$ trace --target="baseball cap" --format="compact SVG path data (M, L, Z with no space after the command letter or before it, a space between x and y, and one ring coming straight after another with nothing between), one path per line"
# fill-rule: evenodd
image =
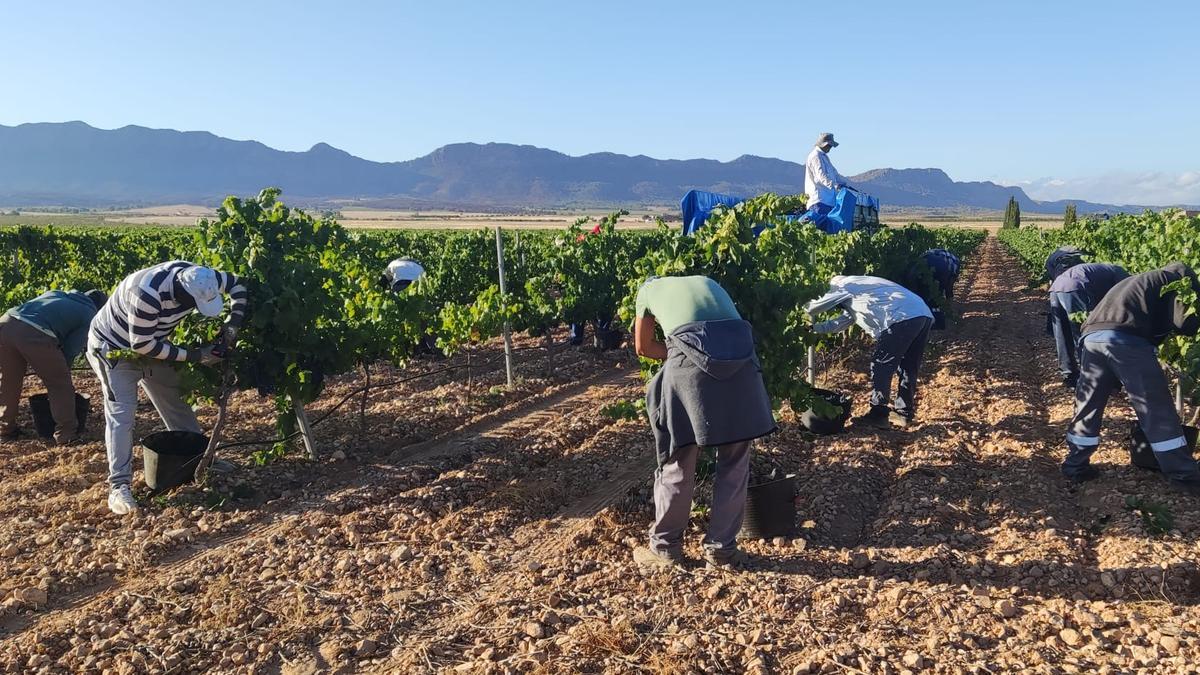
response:
M202 315L208 317L217 317L223 312L224 302L216 272L209 268L197 265L185 269L179 273L178 278L182 287L195 300L197 311Z
M828 143L832 147L838 147L839 144L834 140L834 134L830 132L824 132L819 135L815 145L819 147Z

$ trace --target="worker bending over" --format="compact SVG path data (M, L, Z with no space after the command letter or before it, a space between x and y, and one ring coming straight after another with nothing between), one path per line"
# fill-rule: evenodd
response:
M168 339L180 323L195 310L209 318L222 315L225 295L231 298L230 316L222 329L221 339L228 349L234 347L238 328L244 321L248 292L236 276L184 261L172 261L135 272L122 280L105 306L91 322L87 356L102 385L105 401L105 437L109 468L109 509L122 516L138 508L130 489L132 477L132 449L138 385L142 387L168 429L203 433L193 410L183 399L175 364L186 362L214 365L222 362L223 355L215 353L211 345L187 349L174 345ZM115 351L131 351L138 357L109 354Z
M856 324L877 341L870 367L872 386L870 411L853 419L855 424L885 428L890 425L905 428L915 419L919 372L933 319L929 306L916 294L900 285L882 278L867 276L834 276L825 295L805 305L805 310L813 317L834 309L841 310L841 316L815 324L815 332L825 334L839 332ZM893 376L899 372L898 393L892 409L888 407Z
M1067 434L1068 453L1061 471L1076 482L1096 478L1099 472L1089 461L1099 443L1102 419L1109 396L1121 384L1126 389L1140 425L1163 472L1174 486L1195 495L1200 495L1200 471L1187 449L1187 442L1170 391L1168 381L1157 359L1156 348L1171 334L1195 336L1200 328L1200 318L1181 301L1175 291L1163 292L1170 283L1186 280L1200 294L1200 281L1192 270L1177 261L1162 268L1130 277L1116 284L1099 302L1083 324L1079 380L1076 390L1075 414Z
M393 292L399 292L406 289L413 283L425 275L425 270L417 261L408 257L401 257L389 262L382 276L383 283Z
M425 277L425 270L420 263L409 257L400 257L390 262L381 277L381 283L395 294L402 294L411 288L412 284ZM422 323L422 335L416 345L416 353L430 355L436 358L444 358L444 354L437 348L435 336L428 332L428 323Z
M654 482L655 520L650 530L649 547L640 547L633 552L637 564L665 566L683 562L682 541L691 513L697 459L702 446L715 446L717 458L710 523L703 545L705 560L714 567L739 566L746 561L735 540L742 525L749 474L750 442L777 429L754 346L751 325L742 319L728 293L715 281L705 276L651 278L637 291L634 339L638 355L665 362L647 386L647 411L656 441L658 466ZM666 342L658 341L655 332L656 323L662 330Z
M32 369L46 387L52 416L55 423L54 440L59 445L65 445L75 440L79 433L80 422L76 416L75 395L70 366L84 349L89 323L106 301L106 295L98 290L83 292L73 291L51 291L10 310L0 320L0 438L9 439L19 437L21 432L17 425L17 412L27 367Z
M1078 380L1079 373L1078 356L1080 323L1072 319L1072 315L1091 312L1112 287L1129 276L1124 269L1116 265L1101 263L1083 263L1078 256L1070 256L1059 262L1060 270L1049 287L1049 320L1055 341L1061 378L1064 386L1073 390Z
M959 258L947 249L940 248L926 250L922 255L919 264L924 264L929 270L943 298L947 301L953 300L954 286L961 271L961 263Z

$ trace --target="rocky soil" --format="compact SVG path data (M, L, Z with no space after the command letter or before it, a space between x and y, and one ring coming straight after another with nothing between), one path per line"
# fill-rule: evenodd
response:
M1115 399L1098 461L1104 477L1075 489L1056 472L1072 397L1056 383L1052 346L1043 333L1044 293L1028 287L1014 260L989 238L959 283L958 318L929 349L917 428L812 437L784 410L781 432L756 445L755 474L795 473L799 495L793 536L744 543L753 565L739 572L708 570L697 562L677 571L640 570L630 559L651 518L652 447L645 422L601 413L604 406L642 393L631 356L576 349L519 352L517 386L506 390L494 344L475 354L469 398L461 368L378 390L339 409L317 428L323 458L310 463L298 451L265 466L254 466L251 446L224 453L242 469L213 483L147 499L139 516L118 519L105 509L103 431L93 422L85 443L63 450L32 440L3 443L0 454L0 672L209 672L724 673L1195 672L1200 656L1200 501L1171 492L1158 475L1129 467L1123 444L1130 413ZM271 437L271 403L244 392L231 404L231 440ZM865 348L859 343L822 376L824 385L851 392L865 408ZM371 369L376 383L464 363L458 359ZM315 419L363 382L362 374L338 378L311 412ZM685 551L696 562L705 519L700 507ZM158 428L149 406L139 411L140 433ZM97 393L89 373L78 374L82 390Z

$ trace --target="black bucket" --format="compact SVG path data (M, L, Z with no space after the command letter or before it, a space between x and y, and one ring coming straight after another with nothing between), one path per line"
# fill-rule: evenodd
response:
M206 435L187 431L162 431L148 435L141 440L144 450L144 475L147 486L156 491L164 491L193 481L195 468L200 456L206 451L209 439Z
M611 350L620 348L624 338L623 332L616 330L607 330L597 329L594 335L593 344L594 348L601 350Z
M827 390L814 388L812 393L834 407L840 408L841 412L833 417L825 417L817 414L811 407L800 414L800 420L803 426L813 433L821 435L826 435L838 433L844 429L851 412L851 398L844 394Z
M1160 467L1149 442L1138 422L1133 421L1130 428L1129 441L1130 462L1135 466L1145 469L1159 471ZM1200 436L1200 431L1195 427L1185 425L1183 429L1189 454L1194 454L1196 449L1198 436Z
M36 433L43 438L49 439L53 437L56 425L55 421L52 416L48 394L37 394L28 398ZM78 422L77 433L83 433L90 410L90 395L76 392L75 397L75 409Z
M795 475L790 475L748 487L744 521L740 536L755 539L764 539L788 535L793 530L796 511L795 500L796 494Z
M931 312L933 316L933 322L931 328L933 330L945 330L947 325L945 312L939 308L934 308Z

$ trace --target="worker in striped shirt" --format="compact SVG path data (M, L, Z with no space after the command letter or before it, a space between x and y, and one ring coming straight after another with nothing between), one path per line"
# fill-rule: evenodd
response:
M90 324L87 358L101 381L105 398L106 446L109 465L109 509L122 516L138 508L131 493L133 433L137 403L137 388L140 383L168 429L203 433L193 410L182 399L179 377L173 364L186 362L219 365L225 353L214 353L214 346L186 349L172 344L169 339L179 324L195 310L205 317L219 317L224 309L224 295L231 299L229 316L218 342L232 349L246 312L247 290L236 276L184 261L171 261L132 273L119 284L107 303ZM127 358L115 351L133 351L140 358Z

